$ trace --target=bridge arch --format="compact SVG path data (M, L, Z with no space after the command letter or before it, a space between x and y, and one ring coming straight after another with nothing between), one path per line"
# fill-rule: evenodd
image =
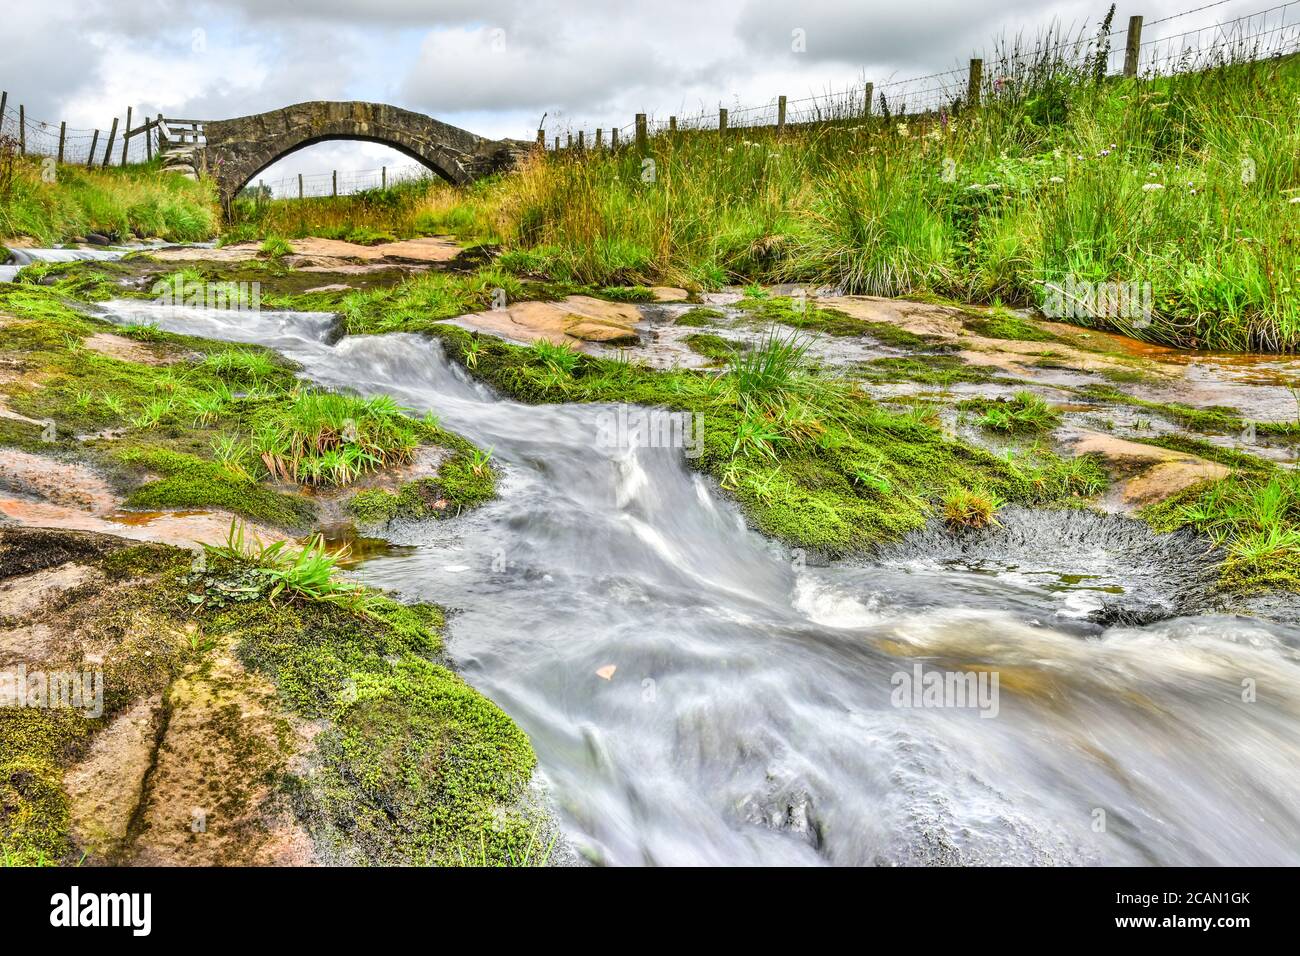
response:
M186 158L197 170L216 179L223 208L228 211L233 198L246 185L277 160L322 141L351 140L373 142L392 147L420 163L451 184L465 184L482 175L511 166L528 144L510 140L492 141L424 115L389 105L354 101L344 102L312 101L249 116L193 124L200 131Z

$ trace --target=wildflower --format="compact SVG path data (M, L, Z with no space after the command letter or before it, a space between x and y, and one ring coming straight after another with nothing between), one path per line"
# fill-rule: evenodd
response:
M1164 186L1159 183L1147 183L1142 186L1142 191L1149 192L1163 190Z
M898 123L897 126L897 131L900 136L906 137L910 135L909 132L907 123Z
M1052 176L1049 180L1050 183L1063 183L1064 181L1063 177L1057 176Z
M1085 159L1084 158L1081 154L1077 154L1075 158L1077 162L1078 161L1081 162Z
M1288 200L1288 204L1300 204L1300 196L1296 196L1292 197Z

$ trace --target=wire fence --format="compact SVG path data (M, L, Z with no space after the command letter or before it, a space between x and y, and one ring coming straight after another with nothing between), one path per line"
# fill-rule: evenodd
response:
M383 166L372 169L299 175L268 181L261 178L245 188L250 197L277 198L314 198L349 195L429 179L433 175L428 168L418 164Z
M970 65L910 78L888 80L878 84L865 81L796 99L775 96L763 104L724 104L688 115L660 116L645 114L645 136L680 130L745 129L849 120L887 111L897 117L954 110L967 100L972 78L976 78L980 98L999 96L1020 70L1033 69L1053 60L1083 64L1116 77L1131 69L1137 76L1152 77L1202 70L1217 65L1278 58L1300 51L1300 0L1291 0L1230 20L1180 31L1177 20L1222 6L1233 0L1217 0L1137 26L1143 37L1136 46L1134 62L1128 63L1128 28L1113 29L1104 34L1050 35L1031 48L1021 48L1018 42L979 59L980 73L974 73ZM548 131L540 141L548 149L625 144L637 135L636 121L609 131L578 125Z
M70 127L64 122L54 122L30 117L21 103L15 103L7 93L0 93L0 135L12 139L20 152L25 155L54 158L63 163L98 167L142 163L158 154L159 126L157 118L133 117L134 113L111 119L103 129Z

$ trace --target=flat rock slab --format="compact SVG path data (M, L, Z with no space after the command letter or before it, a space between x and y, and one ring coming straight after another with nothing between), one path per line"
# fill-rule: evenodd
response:
M66 592L89 584L103 577L96 569L80 563L71 562L0 581L0 618L23 618L31 615L57 600Z
M291 820L286 808L274 805L275 783L301 739L280 706L276 688L266 677L248 672L235 657L233 639L174 680L163 699L168 714L164 735L155 755L147 792L138 813L139 832L133 836L127 861L134 865L302 865L312 861L310 838Z
M452 239L445 237L429 237L368 245L347 242L342 240L309 237L289 241L294 257L315 260L314 265L319 269L323 264L334 271L338 264L350 262L376 263L383 262L435 263L451 261L464 250ZM161 249L151 254L160 261L188 262L192 261L241 262L261 257L261 243L247 242L215 248L190 247ZM299 264L290 259L291 266Z
M453 321L462 327L495 335L517 342L529 344L540 339L581 349L585 343L614 344L637 344L640 340L636 327L643 317L635 305L607 301L585 296L570 296L559 302L528 301L516 303L505 308L460 316Z
M164 364L165 360L152 349L129 338L111 333L101 332L85 338L82 343L83 347L109 357L132 363L155 365Z
M122 850L132 818L140 801L147 773L153 762L162 710L161 695L153 695L139 700L115 717L108 727L94 737L85 758L65 772L64 785L69 798L72 833L93 857L100 859L113 858Z
M234 515L218 510L140 512L121 510L122 499L97 472L87 466L6 447L0 462L0 523L8 521L19 525L105 533L133 539L190 547L197 543L219 544L225 541ZM247 522L247 530L268 542L283 538L284 534Z
M1198 483L1225 479L1231 472L1227 467L1192 454L1127 440L1103 433L1079 429L1064 437L1075 455L1097 455L1120 481L1112 493L1112 503L1127 509L1134 509L1162 501Z

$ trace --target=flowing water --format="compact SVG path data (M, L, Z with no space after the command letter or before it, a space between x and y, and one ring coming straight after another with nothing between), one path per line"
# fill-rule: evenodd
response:
M146 244L133 244L128 247L97 248L45 249L32 248L12 249L7 263L0 265L0 282L12 282L20 270L26 266L36 262L68 262L92 260L107 261L118 260L131 252L149 249L164 248L172 243L150 243Z
M566 837L587 858L611 864L1111 863L1116 864L1300 864L1300 629L1224 616L1181 617L1149 626L1101 628L1087 613L1127 586L1122 555L1043 537L1040 553L998 565L908 557L816 567L747 529L736 509L671 448L605 446L600 438L609 406L525 406L496 396L445 359L437 343L403 334L332 340L330 316L199 311L120 301L104 307L109 318L215 338L259 342L303 364L306 376L326 386L389 394L493 451L504 473L498 499L459 520L421 522L389 532L400 547L365 561L357 572L365 581L455 609L448 645L460 671L528 731ZM983 673L989 695L974 702L897 693L917 675Z

